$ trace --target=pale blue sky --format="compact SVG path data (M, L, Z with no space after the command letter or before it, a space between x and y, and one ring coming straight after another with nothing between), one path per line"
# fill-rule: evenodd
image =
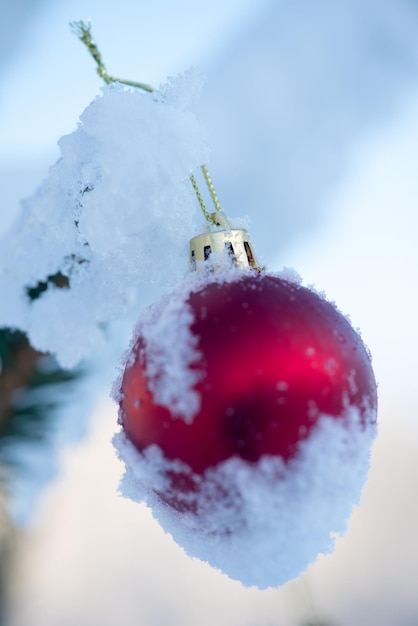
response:
M169 76L183 71L194 64L202 67L253 20L271 0L261 0L255 3L250 0L215 0L210 3L193 0L138 2L127 0L106 4L97 0L68 0L54 3L46 0L41 4L38 14L26 25L22 41L11 62L3 68L2 87L0 98L0 160L17 158L42 151L51 152L59 137L73 130L80 114L98 92L102 83L95 71L95 65L82 45L71 32L68 25L70 21L91 19L93 33L101 51L109 73L134 80L141 80L157 86Z

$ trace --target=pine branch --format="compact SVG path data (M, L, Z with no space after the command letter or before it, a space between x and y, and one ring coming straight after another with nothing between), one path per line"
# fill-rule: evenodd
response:
M0 436L3 434L13 414L13 394L19 389L26 387L30 382L34 375L37 362L42 355L31 347L27 339L23 333L9 329L0 329L0 362L1 366L0 375Z

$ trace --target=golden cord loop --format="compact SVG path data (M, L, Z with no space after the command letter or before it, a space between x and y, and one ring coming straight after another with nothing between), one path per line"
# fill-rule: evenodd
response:
M207 167L204 163L201 168L216 211L210 214L206 207L201 193L195 178L192 174L190 178L202 211L207 222L216 226L220 226L225 229L229 230L232 228L231 224L225 215L219 201L211 178Z
M199 188L196 181L195 177L191 174L190 179L193 187L197 197L200 207L205 218L209 223L215 223L210 213L208 212L202 196Z
M113 77L108 74L105 66L102 60L101 54L97 46L92 37L91 30L91 24L81 21L70 22L70 26L73 32L85 46L97 64L97 73L103 80L107 84L118 82L125 85L144 90L151 93L155 90L150 86L146 84Z
M218 224L224 227L231 228L231 224L225 215L218 199L213 183L207 167L204 163L201 167L204 177L217 213L213 214L212 215Z
M201 167L207 185L211 195L212 200L214 204L216 211L222 213L222 209L220 204L210 175L206 165L204 163Z
M118 78L109 75L103 62L102 57L97 45L93 39L91 32L91 23L80 20L70 22L70 27L73 32L80 40L84 44L97 65L97 73L107 85L116 82L152 93L155 89L147 84ZM195 177L191 174L190 179L205 218L208 223L230 229L231 225L224 213L220 204L209 173L207 167L203 164L201 168L215 208L215 213L209 213L206 207L202 196L196 181Z

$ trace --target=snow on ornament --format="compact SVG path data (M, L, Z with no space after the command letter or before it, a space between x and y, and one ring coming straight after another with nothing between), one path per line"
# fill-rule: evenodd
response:
M358 502L367 474L370 448L375 432L377 401L376 385L369 353L349 321L325 297L305 287L295 273L271 274L258 266L247 231L232 228L221 211L205 165L203 169L217 211L209 216L193 177L193 183L210 226L206 233L191 239L191 273L175 291L150 307L140 318L127 355L123 376L115 388L122 431L115 436L115 444L127 467L121 490L130 498L147 501L160 523L191 556L199 557L245 585L262 588L281 585L298 575L322 552L330 551L334 534L343 532L354 504Z

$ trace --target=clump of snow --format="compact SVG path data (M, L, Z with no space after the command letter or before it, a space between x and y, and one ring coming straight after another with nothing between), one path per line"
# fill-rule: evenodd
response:
M155 305L150 307L142 317L134 335L141 335L145 343L147 352L146 371L149 389L153 394L155 403L167 407L173 417L179 417L189 424L200 409L200 396L194 387L204 374L198 370L193 368L193 364L200 360L201 354L197 347L199 340L191 331L191 325L194 320L192 309L184 300L184 289L161 299Z
M301 285L303 281L302 277L300 275L295 269L287 267L284 267L280 272L276 272L275 276L278 276L284 280L293 283L297 285Z
M297 576L316 560L319 553L326 553L332 550L336 535L344 532L353 506L358 503L368 472L370 449L375 433L375 426L362 427L359 412L351 406L339 420L323 414L309 437L301 443L297 455L286 464L280 457L264 456L255 465L234 457L206 471L203 477L190 476L198 488L198 495L184 494L184 503L191 499L195 501L197 512L179 513L163 502L155 492L167 489L167 472L184 472L186 468L178 462L166 461L157 445L139 453L127 439L123 431L115 435L114 442L120 457L126 464L126 470L121 486L122 494L134 500L146 502L161 525L189 555L203 560L244 585L264 588L280 586Z
M11 231L0 243L0 292L7 295L0 305L0 326L19 328L27 333L33 346L43 351L54 353L62 366L72 367L101 343L108 323L124 314L138 289L147 289L151 283L166 291L186 272L188 260L187 241L197 233L194 218L199 209L188 176L208 159L204 133L193 111L194 100L201 90L201 80L193 71L178 79L173 79L158 92L146 94L117 85L107 86L82 114L78 128L60 140L61 157L33 197L23 202L21 215ZM32 302L26 292L59 272L68 278L70 288L58 288L52 284Z

